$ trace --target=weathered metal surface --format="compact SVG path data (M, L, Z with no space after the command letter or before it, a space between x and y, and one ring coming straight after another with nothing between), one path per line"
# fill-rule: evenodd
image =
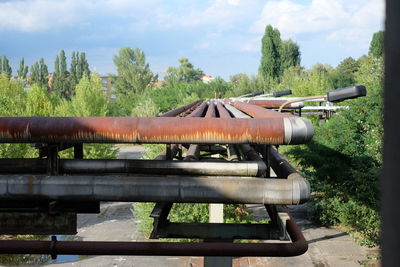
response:
M239 239L278 239L278 236L274 233L276 229L269 224L245 224L223 223L170 223L168 222L158 227L157 232L154 237L159 238L189 238L212 239L228 240Z
M20 143L24 142L31 143L75 143L79 142L106 143L212 143L226 143L293 144L285 142L285 130L283 118L242 119L230 118L232 119L179 117L169 118L150 117L138 118L112 117L1 117L0 121L0 143Z
M201 102L203 103L199 105L195 110L190 113L187 117L203 117L206 110L208 106L207 102Z
M73 235L77 233L76 228L76 213L58 213L52 214L40 212L0 212L0 234L44 234L42 235L51 234L58 234Z
M295 116L286 116L279 118L284 120L285 135L285 144L303 144L309 142L312 138L314 133L314 129L312 123L307 119ZM225 104L225 107L232 113L234 117L239 118L250 118L250 116L229 104ZM253 116L260 116L266 119L273 118L277 119L278 117L274 115L273 117L268 117L271 111L265 109L266 118L264 114L263 116L262 110L258 110Z
M216 106L216 107L218 111L220 119L221 118L230 118L232 117L228 111L222 104L218 102Z
M77 159L73 160L69 159L63 159L59 160L59 173L68 174L84 174L107 173L153 174L171 174L180 175L184 174L197 175L217 175L240 176L258 176L265 172L265 166L257 162L252 161L230 162L202 161L191 161L191 162L171 160L142 160L120 159ZM15 174L46 173L46 159L0 159L0 173Z
M177 108L167 112L159 116L162 117L173 117L177 116L182 113L197 105L198 105L203 101L201 100L197 100L199 101L195 101L187 105L183 106Z
M278 177L281 177L290 179L303 178L301 174L296 171L287 161L287 160L282 157L277 151L277 150L273 148L272 147L270 151L271 161L271 166Z
M298 99L296 98L278 98L280 99L272 98L260 98L256 99L252 98L239 98L235 99L231 98L233 99L228 99L224 100L228 103L229 102L243 102L254 105L267 108L278 108L288 100L286 99ZM287 105L286 108L301 108L304 106L304 102L303 102L299 99L297 102Z
M286 228L292 241L291 243L230 243L226 242L204 243L187 243L181 242L177 243L169 242L112 242L90 241L81 242L73 241L35 241L13 240L0 240L0 253L7 254L45 254L56 255L60 254L79 255L168 255L191 256L269 256L273 257L290 256L297 256L306 252L308 248L308 244L293 218L291 216L286 224Z
M304 179L269 179L245 177L221 176L150 176L84 176L80 175L72 176L17 175L0 175L0 200L7 200L29 199L70 200L100 201L153 202L181 202L204 203L231 203L254 204L300 204L308 200L310 190L308 182Z
M206 111L205 117L208 118L216 117L216 115L215 104L212 102L210 102L208 106L207 113Z

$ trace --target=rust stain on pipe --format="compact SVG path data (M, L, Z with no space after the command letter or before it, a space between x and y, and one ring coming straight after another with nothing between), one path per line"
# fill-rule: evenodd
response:
M217 118L175 117L147 117L139 118L133 117L129 118L123 117L0 117L0 143L74 143L78 142L95 143L210 143L226 143L279 144L283 144L285 135L283 118L240 119L236 118L225 119Z

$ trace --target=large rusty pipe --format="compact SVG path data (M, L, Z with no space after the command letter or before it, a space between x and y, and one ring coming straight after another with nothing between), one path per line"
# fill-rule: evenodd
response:
M171 118L167 117L145 117L141 118L135 117L128 118L124 117L0 117L0 143L77 143L81 142L90 143L188 143L192 144L196 143L211 144L219 143L228 144L234 143L269 144L299 144L309 141L312 137L312 130L303 128L313 126L306 124L297 125L297 120L289 121L283 121L288 118L235 119L176 117Z
M159 116L162 117L173 117L177 116L182 113L188 110L196 105L200 104L202 101L203 100L198 100L184 106L182 106L167 112Z
M165 160L145 160L123 159L59 159L59 172L63 174L82 174L109 173L148 174L185 175L217 175L240 176L260 176L266 171L265 166L256 162L249 161L233 162L199 161L185 162L187 161ZM47 159L0 159L0 173L15 174L46 173Z
M239 107L237 108L227 103L225 106L236 118L247 118L251 117L245 113L252 114L252 117L260 119L263 118L279 118L283 120L287 130L285 138L285 142L299 144L307 142L304 138L307 137L308 141L312 139L314 133L314 129L312 123L308 119L287 114L278 115L279 113L275 111L268 110L248 104L242 103L231 103ZM240 106L240 110L238 109Z
M169 255L180 256L237 256L280 257L298 256L306 252L308 248L308 244L293 218L289 214L290 218L286 223L286 228L292 242L288 243L239 243L217 242L198 243L188 242L115 242L93 241L37 241L15 240L0 240L0 253L5 254L36 254L63 255L138 255L161 256Z
M179 176L126 176L108 175L100 176L92 175L58 176L32 175L0 175L0 200L29 200L102 201L145 202L180 202L203 203L229 203L252 204L283 204L294 205L306 202L309 196L309 183L304 179L264 179L249 177L225 176L189 176L185 175Z

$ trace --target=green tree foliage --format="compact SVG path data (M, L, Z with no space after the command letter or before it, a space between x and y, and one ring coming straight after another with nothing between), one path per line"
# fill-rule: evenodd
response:
M30 70L31 72L30 74L32 83L35 83L42 87L46 87L47 89L48 83L48 75L49 75L47 66L45 63L43 58L42 58L38 61L40 62L36 62L31 66Z
M138 47L134 50L130 48L125 47L120 49L118 55L114 55L113 60L116 66L118 75L116 78L115 86L120 97L124 97L133 93L134 94L143 93L147 88L151 88L152 84L155 82L157 77L151 72L149 65L146 61L145 55Z
M24 60L23 56L20 61L20 63L19 68L17 72L18 76L18 78L22 79L26 79L28 71L28 66L25 66Z
M279 78L281 71L281 60L280 56L281 46L281 41L280 34L279 30L274 28L270 25L267 25L265 31L264 35L262 39L262 48L261 53L262 53L260 65L259 70L259 75L265 79L270 79L270 78L274 79Z
M26 99L26 94L22 83L18 81L13 79L9 79L8 74L2 73L4 74L0 74L0 116L23 116L28 115L25 109ZM29 156L32 157L36 156L36 151L28 144L0 144L0 158L21 158Z
M295 66L300 66L301 56L299 45L290 39L288 40L282 41L281 46L281 53L280 51L281 59L281 68L280 72L282 73L287 69L290 67Z
M85 76L81 79L76 88L76 95L72 97L70 101L64 99L59 106L57 106L55 113L59 116L83 116L87 117L92 116L99 116L97 117L105 116L108 112L108 102L105 94L101 89L101 80L98 75L99 74L93 73L90 78ZM84 154L85 158L116 158L117 151L111 144L84 144ZM68 150L62 153L62 157L72 158L73 156L72 150Z
M188 83L199 81L204 74L204 72L200 69L199 68L195 69L192 63L191 64L187 58L182 58L178 60L180 64L179 67L173 67L171 66L167 68L166 74L164 78L166 82L173 83L177 83L181 82Z
M349 57L340 62L340 63L332 74L331 76L333 85L336 88L341 88L349 86L355 84L355 73L358 71L359 67L359 62L352 58L353 57Z
M291 149L289 153L290 157L298 161L302 167L304 172L310 179L313 191L321 192L313 199L314 209L314 216L324 224L340 224L346 226L358 239L363 245L374 246L379 243L379 215L378 211L379 183L379 177L382 164L382 138L383 134L382 121L382 96L383 62L382 58L368 57L362 61L354 75L356 84L363 84L367 87L368 95L362 98L349 100L342 104L350 107L333 117L320 127L316 127L316 131L313 140L310 144Z
M86 54L83 52L79 53L78 51L74 51L72 52L70 69L69 73L70 85L74 89L83 76L90 76L90 71L88 62L86 58Z
M72 95L74 94L73 89L70 84L69 73L67 70L67 66L65 53L64 50L61 50L59 55L56 57L55 62L55 71L53 77L53 81L52 90L61 97L67 99L71 99Z
M382 57L384 52L384 31L379 31L375 33L374 33L370 44L369 51L369 56L378 57Z
M261 75L253 76L249 76L246 74L237 74L230 77L230 81L231 91L227 91L225 94L225 97L241 96L242 95L260 90L267 92L271 91L271 88L273 88L278 84L274 80L270 79L264 79Z
M27 93L26 104L26 111L29 116L52 116L54 112L54 109L53 104L47 91L46 87L42 87L37 84L33 84Z
M7 57L5 56L4 55L1 62L0 60L0 73L2 73L6 74L6 76L10 78L12 74L12 69L10 65L9 66L9 61Z

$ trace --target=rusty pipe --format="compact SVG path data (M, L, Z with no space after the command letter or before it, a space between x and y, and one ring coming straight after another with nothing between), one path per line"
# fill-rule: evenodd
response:
M200 104L202 101L203 100L198 100L184 106L182 106L167 112L159 116L162 117L173 117L177 116L182 113L188 110L196 105Z
M197 108L190 113L187 117L203 117L203 116L208 105L207 102L203 101Z
M289 219L286 223L286 229L292 242L288 243L242 243L214 242L201 243L185 242L115 242L93 241L37 241L15 240L0 240L0 253L5 254L37 254L64 255L140 255L163 256L167 255L182 256L235 256L282 257L297 256L305 253L308 248L308 244L301 232L292 216L289 214Z
M231 116L227 109L221 104L223 103L218 102L216 106L216 107L218 111L220 119L221 118L231 118Z
M289 114L285 115L286 114L279 115L278 112L265 109L248 104L244 103L231 103L235 105L242 110L239 110L231 105L227 104L225 105L231 113L235 112L234 116L238 118L250 118L246 113L252 114L253 118L279 118L283 119L285 125L285 129L288 129L287 134L285 137L285 142L293 142L296 144L300 144L305 141L304 137L306 136L311 139L314 133L314 129L311 121L305 118L294 116Z
M220 143L226 144L235 143L270 144L298 144L311 140L310 130L303 130L309 125L302 125L297 128L291 125L291 120L287 123L281 118L241 119L199 118L175 117L171 118L149 117L129 117L51 117L0 117L0 143L77 143L81 142L90 143L197 143L211 144Z

